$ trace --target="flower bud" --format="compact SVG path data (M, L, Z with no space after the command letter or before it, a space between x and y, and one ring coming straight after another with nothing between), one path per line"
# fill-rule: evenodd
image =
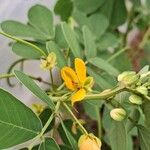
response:
M49 70L53 68L56 64L56 57L55 53L51 52L47 57L45 60L41 60L41 65L39 66L45 70Z
M129 97L129 101L134 104L141 105L142 103L142 98L140 96L136 95L132 95Z
M127 71L125 72L124 72L118 76L118 81L119 81L125 85L127 85L125 86L131 85L137 82L140 77L140 75L136 74L136 72L131 71Z
M93 77L88 76L85 81L84 83L84 87L87 91L91 91L91 89L94 83L94 81Z
M32 107L35 112L35 113L40 114L42 113L45 107L43 104L35 103L34 104L33 102Z
M78 144L79 150L100 150L101 148L102 143L101 143L100 139L99 139L95 136L93 134L89 134L87 135L82 135L79 140Z
M146 87L144 86L140 86L136 88L137 91L143 95L145 95L145 97L148 93L148 91Z
M116 108L112 110L111 110L110 114L111 118L117 121L122 121L126 116L126 111L124 109L120 108Z

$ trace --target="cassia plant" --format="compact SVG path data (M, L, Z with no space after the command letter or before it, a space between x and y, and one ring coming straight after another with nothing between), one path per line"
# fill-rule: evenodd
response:
M28 12L28 23L24 24L17 21L8 20L1 23L1 29L0 34L13 40L11 46L14 53L21 57L11 65L6 74L0 74L0 79L7 79L7 83L12 87L14 86L11 82L10 78L17 78L19 82L33 93L37 98L44 103L34 103L30 109L10 93L1 88L0 91L0 149L7 149L11 147L15 149L42 150L110 150L138 150L136 149L146 150L150 149L150 84L149 58L150 40L150 14L149 10L150 6L149 0L142 2L138 0L131 1L117 0L108 1L102 0L58 0L54 9L54 13L60 16L61 21L57 24L54 24L52 12L47 7L40 5L36 5L30 8ZM15 66L20 63L24 64L27 60L38 60L41 64L39 68L48 73L51 82L46 81L43 77L36 77L27 73L23 70L16 70ZM60 72L61 84L55 84L54 76L58 75L53 72L54 67ZM35 82L41 82L49 86L46 90L42 88ZM133 33L133 39L129 38L131 31L136 29L136 33ZM122 31L120 26L124 24L125 31Z

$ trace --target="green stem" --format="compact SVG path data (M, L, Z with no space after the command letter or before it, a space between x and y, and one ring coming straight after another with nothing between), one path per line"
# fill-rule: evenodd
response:
M142 42L140 44L140 48L143 48L147 41L150 36L150 24L147 30L144 35Z
M62 83L57 89L58 92L59 90L60 92L61 88L62 90L65 85L65 83Z
M84 128L80 122L73 113L66 103L63 103L63 104L73 118L79 126L83 132L84 133L87 135L88 135L88 133L85 128Z
M130 48L128 47L126 47L124 48L119 51L118 51L109 58L108 58L107 62L111 62L113 60L117 57L124 52Z
M116 94L121 92L125 90L125 87L118 87L113 90L111 90L107 92L107 90L105 93L105 91L98 94L94 94L86 95L85 100L96 99L100 99L98 100L102 99L102 100L110 97L116 95Z
M0 74L0 79L10 78L15 77L15 74L11 73L9 74ZM43 78L37 77L33 77L35 76L27 75L34 80L36 80L45 84L49 84L47 85L51 84L45 81L41 79Z
M50 76L52 88L53 92L54 90L54 82L53 78L52 69L50 69Z
M102 124L101 120L101 116L99 110L99 108L96 108L96 112L98 117L97 118L98 132L99 138L103 137L102 136L102 126L101 122Z
M32 150L33 147L36 141L41 138L50 124L53 119L55 115L58 111L60 106L60 101L58 101L56 105L55 110L51 115L46 123L42 129L42 131L35 137L33 142L29 145L28 150Z
M11 39L24 44L30 46L39 52L44 56L46 56L46 55L43 50L39 48L39 47L31 43L21 39L17 38L6 33L0 31L0 34L5 36Z

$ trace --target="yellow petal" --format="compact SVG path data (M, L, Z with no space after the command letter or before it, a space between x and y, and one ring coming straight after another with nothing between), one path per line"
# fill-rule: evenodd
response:
M86 91L83 89L78 90L77 92L73 94L71 98L72 104L72 106L75 102L80 101L85 98L86 94Z
M76 74L74 70L69 67L64 67L61 71L61 76L65 83L68 89L72 90L76 90L78 82L78 79Z
M86 68L85 64L83 60L79 58L76 58L75 61L75 70L77 74L78 78L81 84L82 83L86 80Z

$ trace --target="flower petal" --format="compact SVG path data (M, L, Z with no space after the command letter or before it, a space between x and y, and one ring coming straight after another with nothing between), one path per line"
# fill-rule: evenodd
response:
M64 67L61 71L61 76L65 82L66 85L68 89L72 90L76 90L77 86L78 80L77 76L74 70L69 67Z
M72 104L72 106L75 102L80 101L85 98L86 94L86 91L83 89L78 90L77 92L73 94L71 98Z
M81 84L82 83L86 80L86 68L85 64L83 60L79 58L76 58L75 61L75 70L78 78Z

